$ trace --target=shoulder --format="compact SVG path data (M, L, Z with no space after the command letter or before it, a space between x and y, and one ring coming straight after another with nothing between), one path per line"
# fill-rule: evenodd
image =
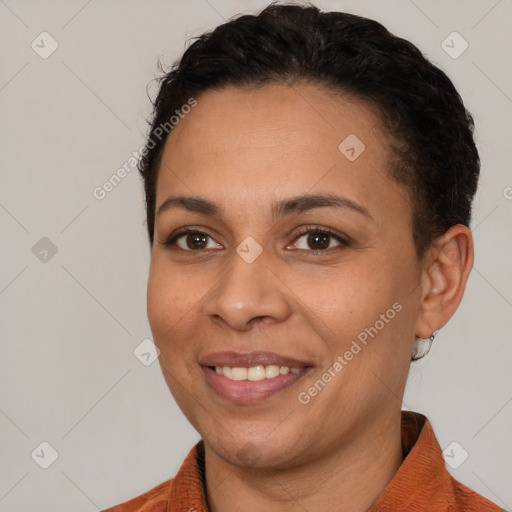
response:
M101 511L103 512L166 512L170 510L195 509L199 511L207 511L204 488L204 447L202 439L192 448L183 462L176 476L167 480L141 495L128 501Z
M461 511L466 512L502 512L505 510L466 486L452 477L451 479L455 504L448 508L449 512L457 512Z
M450 474L446 466L444 456L431 424L425 416L411 411L402 411L401 424L402 449L404 457L402 464L380 497L371 508L371 512L498 512L503 511L503 509L461 483Z
M103 512L165 512L167 508L169 493L174 479L169 479L143 494L137 497L123 503L104 510Z

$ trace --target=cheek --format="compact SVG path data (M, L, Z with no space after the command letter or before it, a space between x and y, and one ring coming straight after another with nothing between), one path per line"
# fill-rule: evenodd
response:
M410 330L410 322L406 319L410 314L410 308L405 307L412 297L406 295L410 289L414 280L407 276L407 270L398 265L383 261L379 263L375 260L366 265L340 267L327 278L306 280L308 282L297 283L297 295L302 299L311 320L315 325L315 329L321 336L324 342L329 345L333 353L345 350L355 339L361 341L363 345L379 336L379 339L404 339L400 333L403 329Z
M160 335L172 326L179 312L173 305L178 305L182 303L178 300L179 288L171 285L169 277L158 271L158 267L152 263L148 281L147 296L147 314L150 325L157 342Z
M197 324L197 310L190 306L191 302L189 296L191 288L185 285L183 277L180 277L178 272L171 271L167 265L162 266L152 261L148 282L147 297L147 312L154 342L160 351L159 358L159 363L164 377L172 394L179 404L186 404L187 400L183 390L183 383L188 377L194 365L194 353L190 349L195 346L188 339Z
M155 344L160 351L159 364L164 378L172 395L185 415L192 424L197 426L197 403L201 396L199 368L197 364L196 341L201 304L201 297L206 293L206 281L197 278L195 273L189 275L171 266L166 260L155 255L152 258L147 291L147 313Z
M200 347L201 338L200 333L204 331L204 324L205 320L204 305L205 298L211 291L216 277L205 270L195 269L192 265L185 268L171 264L165 254L156 253L152 257L147 290L147 314L154 341L160 352L160 361L169 371L182 373L190 370L196 366L197 353Z
M197 301L197 296L195 283L184 277L182 273L172 269L160 256L156 255L152 257L147 290L147 315L155 342L161 350L167 349L170 341L180 336L180 332L185 328L193 312L193 306Z
M188 272L187 269L182 269L170 262L163 251L158 251L152 255L147 288L147 313L151 326L160 331L164 328L169 328L182 317L193 304L197 302L205 291L205 285L198 272Z

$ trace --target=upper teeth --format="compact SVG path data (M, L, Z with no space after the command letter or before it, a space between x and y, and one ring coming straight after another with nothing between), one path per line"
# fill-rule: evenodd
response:
M248 368L242 367L216 366L215 369L216 372L232 380L245 380L256 381L275 377L281 374L284 375L290 373L299 373L300 369L298 368L291 368L286 366L270 365L265 366L259 365Z

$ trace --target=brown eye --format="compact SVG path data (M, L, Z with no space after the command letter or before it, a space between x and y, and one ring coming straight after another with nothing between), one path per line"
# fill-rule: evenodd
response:
M325 251L329 249L347 247L350 245L348 241L344 239L342 235L321 229L312 229L305 231L295 240L294 245L296 249L311 252L316 252Z
M176 248L189 252L195 251L194 252L213 249L222 249L223 247L215 241L212 237L205 233L191 230L185 230L171 236L165 241L161 242L165 247Z

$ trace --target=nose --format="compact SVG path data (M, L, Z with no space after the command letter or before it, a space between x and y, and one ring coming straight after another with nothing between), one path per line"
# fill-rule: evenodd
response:
M221 279L217 288L213 290L211 296L206 305L206 313L214 323L226 325L237 331L249 331L256 323L277 323L285 321L291 315L291 304L287 295L288 288L278 276L276 270L271 269L267 258L261 256L255 261L250 264L238 255L234 253L232 264Z

